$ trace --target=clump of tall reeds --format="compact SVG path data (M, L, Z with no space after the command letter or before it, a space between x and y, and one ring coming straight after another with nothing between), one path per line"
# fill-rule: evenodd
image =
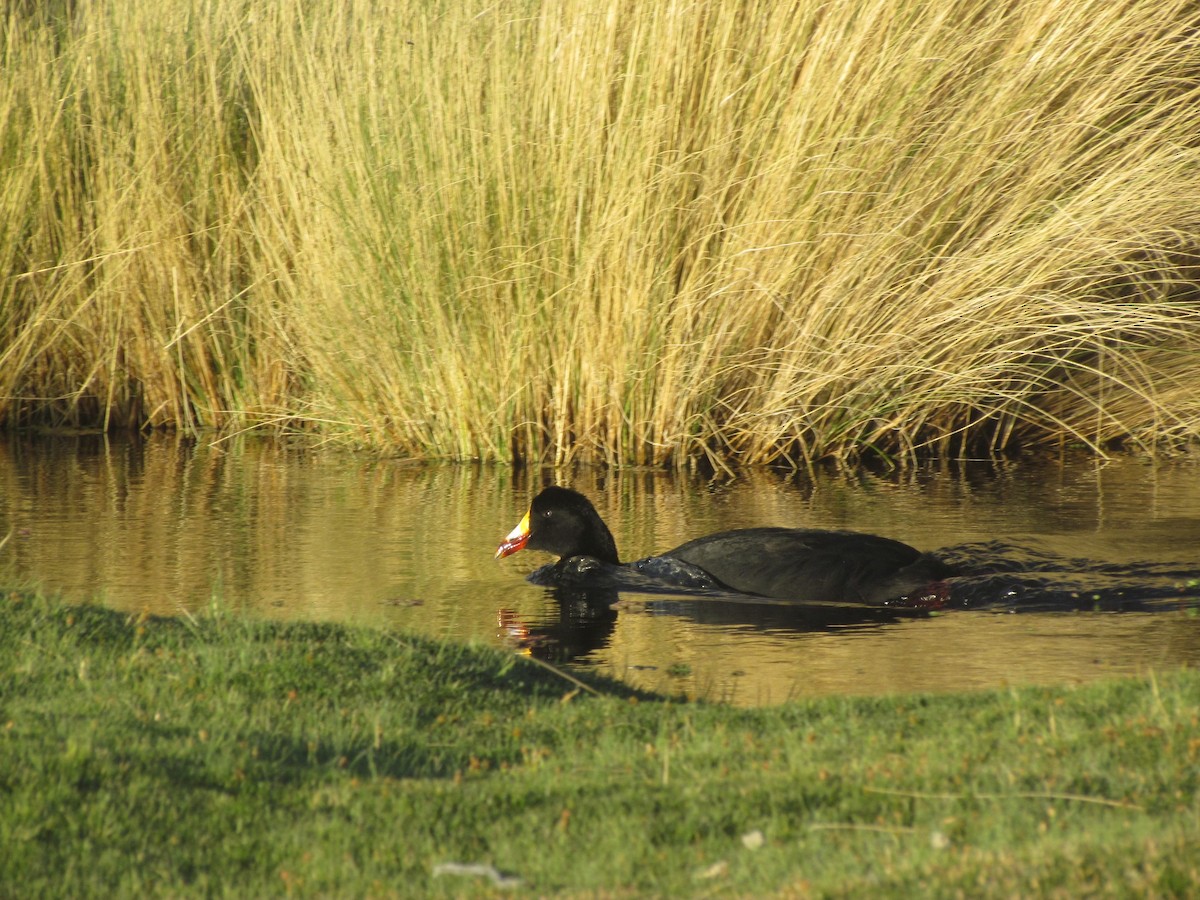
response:
M670 463L699 459L757 462L879 452L907 457L1063 441L1148 446L1200 437L1200 125L1200 12L1185 0L763 2L371 3L125 1L77 7L58 19L11 11L5 20L0 98L0 416L11 422L239 427L296 426L413 455Z

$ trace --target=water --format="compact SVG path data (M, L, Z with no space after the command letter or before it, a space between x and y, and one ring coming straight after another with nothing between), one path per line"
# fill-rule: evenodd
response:
M533 493L554 474L478 466L429 466L250 441L198 446L163 436L139 443L61 437L0 443L0 577L8 584L34 583L73 602L99 601L121 610L170 615L218 607L270 618L333 620L499 644L541 635L538 653L566 665L592 668L643 687L749 705L813 695L955 690L1030 683L1065 683L1200 664L1200 616L1196 615L1200 558L1200 466L1194 460L1155 464L1137 459L960 466L895 475L825 473L813 480L757 471L723 483L656 472L582 469L556 476L592 497L627 560L651 554L713 530L767 524L856 529L888 535L923 549L941 549L976 574L955 584L954 609L930 618L876 613L852 617L757 604L725 604L626 594L617 612L577 616L523 577L549 558L533 551L494 561L495 546L523 514Z

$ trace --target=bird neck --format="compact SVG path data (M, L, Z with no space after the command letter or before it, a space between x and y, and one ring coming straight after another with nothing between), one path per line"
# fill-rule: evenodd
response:
M586 551L583 555L591 556L603 562L616 565L620 564L618 552L614 539L609 529L599 516L595 515L590 524Z

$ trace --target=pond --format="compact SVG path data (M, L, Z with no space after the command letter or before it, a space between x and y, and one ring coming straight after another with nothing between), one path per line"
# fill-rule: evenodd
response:
M1137 458L946 464L897 473L827 472L804 476L760 470L720 480L655 471L581 468L558 472L469 465L428 465L252 440L195 443L166 436L119 442L91 435L0 442L0 576L7 586L37 585L72 602L100 602L125 611L172 615L218 609L271 618L331 620L504 645L538 640L534 652L559 666L591 668L644 688L753 706L815 695L957 690L1034 683L1065 683L1200 664L1200 465L1194 460L1155 462ZM858 530L886 535L968 565L971 576L955 584L952 606L933 615L904 609L849 616L778 605L623 594L616 610L581 620L524 577L551 558L533 550L495 561L496 546L521 517L538 489L553 480L587 493L611 528L625 560L650 555L711 531L768 524Z

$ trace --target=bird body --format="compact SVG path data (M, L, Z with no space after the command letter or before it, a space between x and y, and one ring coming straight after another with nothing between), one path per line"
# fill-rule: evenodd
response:
M879 603L905 595L945 576L944 568L933 559L898 541L870 534L845 531L767 527L723 532L692 540L662 555L679 559L710 574L716 580L734 591L779 599Z
M692 540L658 556L630 564L637 572L671 571L662 561L679 561L688 576L689 586L706 576L718 587L743 594L800 602L828 602L882 604L909 596L952 574L946 564L899 541L867 533L795 528L763 527L721 532ZM524 549L540 549L559 555L561 567L579 557L590 557L611 565L620 565L615 540L590 501L580 493L553 485L535 497L526 516L497 549L497 559Z

